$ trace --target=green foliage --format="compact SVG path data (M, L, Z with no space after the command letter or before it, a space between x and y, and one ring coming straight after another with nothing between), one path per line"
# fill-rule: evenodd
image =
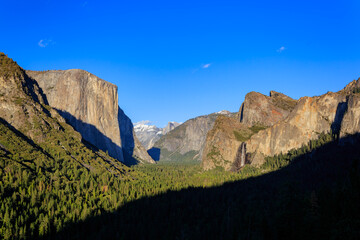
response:
M128 168L117 163L104 153L92 152L78 141L75 136L49 132L51 142L35 145L18 134L2 123L0 127L0 195L0 236L4 239L38 238L59 235L59 238L90 238L110 238L139 239L146 235L157 239L182 238L200 238L209 235L216 239L245 238L249 231L260 235L256 238L265 238L263 234L286 234L290 222L301 220L301 230L318 222L319 216L326 218L326 210L333 208L339 197L346 198L346 204L354 207L355 198L346 188L338 193L323 193L318 190L312 195L301 194L296 190L289 189L286 181L279 180L273 184L266 175L273 171L283 168L295 159L317 150L335 138L330 134L320 134L319 139L312 141L301 149L291 151L287 154L269 158L263 168L255 168L247 165L241 169L239 173L227 172L220 168L204 172L200 165L189 162L185 164L164 163L139 165ZM360 181L356 170L349 178L355 186ZM322 169L321 165L312 164L309 169ZM324 199L333 199L330 205L324 204ZM307 230L298 235L306 238ZM280 189L270 189L278 184ZM334 226L334 224L329 220L325 223ZM342 230L341 226L336 225L335 229ZM265 199L271 199L270 206ZM112 211L116 215L107 215Z
M266 129L267 127L260 125L255 125L251 127L250 126L250 130L255 134L262 130Z
M288 165L291 162L298 157L303 155L314 151L322 146L335 140L335 135L331 132L329 133L320 133L318 137L318 139L312 140L310 140L308 144L298 149L293 149L288 152L289 153L276 155L272 157L266 157L266 162L262 165L262 169L265 169L276 170Z
M162 148L164 149L161 149L161 162L167 162L165 161L176 162L180 162L184 163L189 162L199 162L199 160L196 156L198 153L198 151L193 150L188 152L184 154L182 154L176 151L172 152L168 151L166 148Z
M60 132L47 132L50 141L37 145L6 124L2 119L0 125L0 218L4 217L4 221L0 221L0 238L9 239L16 239L28 237L36 238L61 229L69 224L116 208L128 200L122 194L120 187L128 187L129 182L133 179L142 177L141 173L136 173L103 153L91 151L82 144L70 134L60 134ZM69 128L64 124L63 128Z
M2 76L6 78L11 76L18 75L18 76L21 75L23 70L17 65L18 64L6 55L4 53L0 52L0 76Z
M239 130L238 132L238 130L234 130L233 132L236 139L238 141L244 142L248 140L253 135L249 133L248 132Z
M295 106L297 102L298 101L292 100L294 99L280 98L273 98L273 102L276 106L280 108L288 111L293 109Z
M252 131L248 131L247 129L243 129L235 130L233 132L235 137L237 141L244 142L251 138L251 136L257 133L262 130L266 129L266 127L261 125L255 125L251 127L248 129Z
M353 91L354 94L359 94L360 92L360 88L354 88Z

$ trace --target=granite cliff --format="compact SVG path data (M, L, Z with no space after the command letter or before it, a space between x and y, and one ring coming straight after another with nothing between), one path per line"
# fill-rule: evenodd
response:
M37 82L28 76L25 71L3 53L0 53L0 124L1 128L0 135L0 146L3 152L5 151L6 155L4 159L11 160L15 164L19 164L33 172L37 172L40 166L45 172L50 171L54 172L54 168L61 166L67 166L96 173L106 171L119 176L129 170L121 163L102 152L83 142L81 135L70 126L58 112L47 104L47 100ZM21 151L25 151L24 155Z
M154 161L149 155L146 150L135 135L134 127L129 117L125 114L123 110L119 108L118 113L118 118L120 129L121 140L123 144L123 149L125 162L130 165L141 163L154 163Z
M46 71L25 71L29 76L37 82L43 91L49 104L59 112L61 116L81 134L84 139L103 151L107 151L109 155L123 162L133 162L139 157L135 157L134 152L139 156L143 157L142 161L148 162L152 162L151 157L147 154L145 149L140 145L133 134L132 123L123 113L118 106L118 95L117 86L105 81L86 71L77 69L72 70ZM121 142L125 140L133 141L131 142ZM123 122L124 126L119 125ZM134 159L130 158L134 155Z
M225 121L220 118L216 120L214 127L207 136L206 145L210 147L204 149L202 164L204 169L210 169L218 166L223 167L227 170L234 169L235 165L239 166L238 161L242 151L246 151L244 154L246 162L258 167L265 162L265 157L286 153L293 149L297 149L309 143L310 140L318 139L321 134L331 133L340 138L350 135L360 132L360 85L359 80L350 83L342 90L335 93L329 92L320 96L299 98L298 102L282 94L272 91L269 98L261 94L252 92L246 95L245 100L240 109L239 114L238 124L230 128L226 125L220 123ZM254 132L245 132L246 127ZM230 136L231 130L233 130L235 136ZM219 150L215 155L213 149Z
M243 103L240 108L239 112L240 122L249 126L259 125L262 126L272 126L272 125L286 117L294 107L297 101L283 94L274 91L270 91L270 97L257 92L251 92L246 95Z
M235 166L234 164L237 157L241 152L241 144L246 141L252 136L262 130L278 122L288 116L293 108L295 107L297 101L281 93L271 91L269 97L257 92L251 92L247 94L237 114L237 118L230 118L218 117L212 130L208 133L204 150L202 157L202 165L205 170L217 167L222 167L226 170L234 170Z
M252 160L252 165L261 165L264 161L264 156L271 156L290 151L288 150L299 148L308 143L310 140L317 139L320 133L327 133L331 131L337 134L339 133L341 123L347 104L346 95L335 93L328 93L318 97L304 97L299 100L297 105L288 117L269 128L264 130L253 136L247 141L247 150L253 155Z
M236 117L218 116L216 120L212 129L207 133L206 139L205 146L203 150L203 158L202 164L204 169L206 170L218 167L218 166L222 167L226 170L231 170L233 163L233 159L237 158L236 157L237 151L241 144L241 136L249 136L254 133L245 125L239 122Z

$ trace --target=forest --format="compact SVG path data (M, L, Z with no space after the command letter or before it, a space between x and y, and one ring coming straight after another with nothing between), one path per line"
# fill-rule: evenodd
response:
M265 163L260 169L247 165L236 172L226 172L220 168L209 171L203 171L198 163L174 164L138 165L130 168L123 165L114 166L113 172L103 169L112 167L100 158L106 153L94 153L79 145L79 155L65 154L56 148L34 146L2 121L0 125L0 141L7 144L0 145L0 236L5 239L204 239L359 239L360 233L360 168L359 163L360 153L358 136L348 136L354 144L340 145L333 134L321 134L318 140L313 140L299 149L293 150L286 154L267 158ZM91 172L84 162L88 156L99 163ZM70 139L61 141L76 147L77 142Z

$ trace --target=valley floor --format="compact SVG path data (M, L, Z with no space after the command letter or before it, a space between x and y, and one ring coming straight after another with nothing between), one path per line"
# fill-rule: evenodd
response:
M91 173L78 166L68 165L64 169L56 159L54 166L36 167L40 163L35 161L29 167L16 161L15 157L3 151L0 160L1 199L0 214L0 233L3 239L43 238L60 239L259 239L359 239L360 235L360 150L358 144L339 148L337 142L325 137L307 147L282 156L267 159L267 163L262 168L244 167L238 172L225 172L222 168L204 172L199 164L176 165L165 163L153 165L141 165L130 168L124 167L123 175L116 176L106 172Z

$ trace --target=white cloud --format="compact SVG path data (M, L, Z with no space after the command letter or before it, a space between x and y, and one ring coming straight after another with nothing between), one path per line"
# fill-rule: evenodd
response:
M281 46L278 50L277 48L277 52L281 53L283 51L287 49L283 46Z
M54 42L50 39L42 39L38 42L38 46L44 48L51 44L51 45L56 43Z
M43 48L47 46L47 44L43 39L38 42L38 46L43 47Z
M209 64L204 64L203 63L202 68L206 69L204 68L209 68L211 65L211 63L207 63Z

